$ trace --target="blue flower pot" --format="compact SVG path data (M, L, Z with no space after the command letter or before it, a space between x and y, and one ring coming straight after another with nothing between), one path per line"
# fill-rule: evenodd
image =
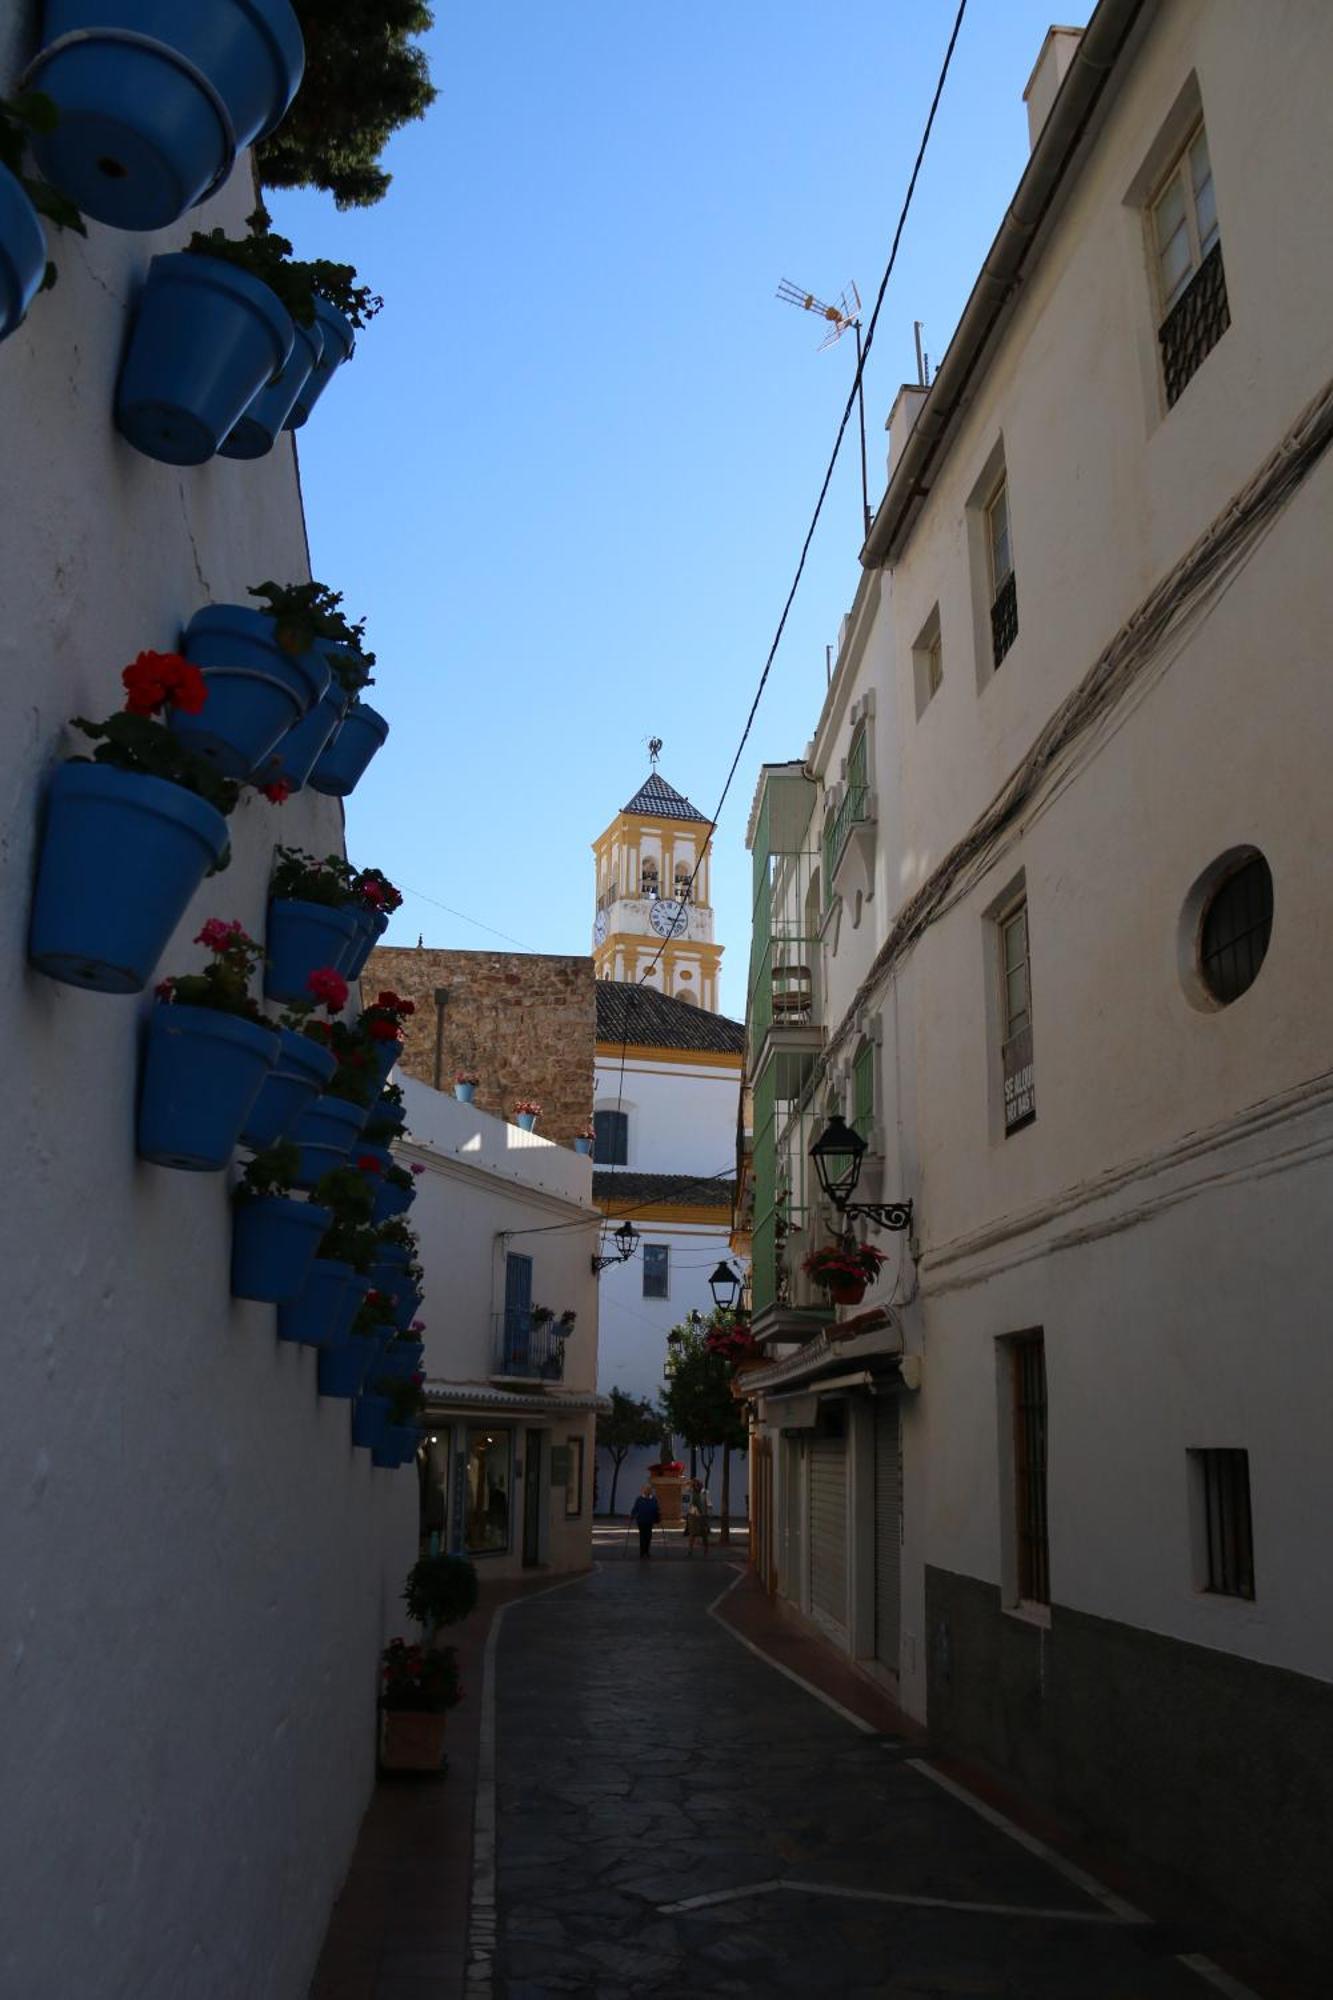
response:
M418 1371L424 1351L424 1342L412 1340L392 1340L380 1362L380 1380L409 1380Z
M240 1132L264 1079L276 1062L280 1043L273 1030L216 1009L159 1002L149 1017L139 1101L137 1149L140 1156L158 1165L194 1171L218 1171L227 1164L239 1140Z
M325 1095L320 1097L295 1119L285 1136L299 1147L300 1163L295 1185L304 1189L312 1188L325 1173L347 1163L349 1154L359 1135L366 1115L364 1107Z
M412 1253L406 1246L394 1244L381 1244L374 1270L377 1284L405 1271L412 1258Z
M536 1114L528 1113L518 1113L515 1120L519 1128L530 1132L534 1129L537 1121Z
M378 1145L388 1145L405 1130L406 1121L405 1112L401 1106L388 1104L381 1097L373 1104L364 1130L367 1139ZM406 1261L406 1251L402 1254Z
M172 709L170 726L195 752L211 760L223 775L242 782L252 777L289 729L316 705L329 687L328 662L315 650L297 656L283 650L277 642L275 621L267 614L242 605L212 605L195 614L182 636L181 653L202 670L207 686L207 701L198 715Z
M115 422L127 441L146 456L171 465L198 465L211 459L259 391L287 365L295 338L292 321L272 289L237 267L204 255L176 253L152 259L116 390Z
M20 182L10 171L0 165L0 340L6 337L20 325L43 282L48 259L46 237L37 212Z
M320 1395L348 1399L358 1395L371 1367L378 1360L379 1342L373 1338L350 1334L344 1343L336 1349L321 1349L318 1359L318 1389Z
M315 1257L306 1284L296 1298L278 1304L277 1331L279 1339L333 1350L345 1345L368 1282L346 1262Z
M389 918L382 913L362 909L355 912L361 935L346 970L346 976L351 980L359 979L372 952L388 927ZM401 1119L395 1129L401 1129Z
M396 1469L413 1461L420 1441L420 1430L417 1425L401 1426L386 1424L379 1445L372 1448L372 1464L383 1469Z
M456 1083L454 1087L454 1093L457 1100L466 1103L471 1103L474 1098L476 1086L471 1083Z
M364 1127L363 1136L356 1148L356 1156L358 1163L363 1159L373 1159L378 1172L371 1171L363 1174L372 1186L377 1188L380 1184L380 1176L394 1163L388 1149L367 1140L364 1136Z
M388 1421L390 1406L389 1397L368 1391L357 1398L352 1411L352 1437L354 1446L370 1449L380 1443Z
M71 761L57 769L48 792L45 825L30 923L29 957L37 969L62 982L103 992L124 994L142 991L201 882L227 848L227 822L210 804L172 782L89 762Z
M268 956L264 977L264 991L267 998L288 1002L312 999L307 983L311 973L324 968L342 972L359 935L352 911L298 899L275 899L269 902L266 942Z
M273 1196L236 1202L233 1213L231 1291L235 1297L274 1303L297 1299L310 1277L315 1251L332 1220L331 1210L289 1197Z
M421 1307L423 1294L410 1279L392 1287L396 1301L394 1320L396 1330L402 1334L409 1331Z
M593 1148L593 1141L583 1136L575 1136L573 1143L575 1152L582 1156L590 1156Z
M372 1220L376 1226L398 1215L404 1214L409 1210L416 1198L416 1188L402 1189L382 1180L376 1184L375 1203Z
M278 377L259 391L233 429L219 446L219 455L240 460L252 460L268 455L283 430L299 395L317 364L323 349L323 335L318 325L307 326L294 321L295 338L290 359Z
M295 791L301 790L326 743L341 724L346 699L335 681L322 700L278 742L259 775L265 783L281 778Z
M275 1068L264 1081L242 1131L241 1143L257 1153L285 1137L303 1111L313 1104L336 1070L336 1060L330 1051L296 1031L279 1028L280 1050Z
M330 796L345 797L351 794L373 758L387 739L389 724L379 713L359 698L354 702L340 729L321 756L311 773L309 783L313 789Z
M279 124L301 81L305 57L300 27L288 0L45 0L43 48L28 75L28 84L54 98L61 116L54 132L35 137L32 146L43 174L87 215L114 228L142 231L164 228L181 217L227 178L239 152Z
M387 1084L391 1073L403 1051L403 1043L396 1039L391 1041L375 1042L372 1046L368 1059L368 1069L377 1092L382 1090Z
M303 426L340 366L351 357L355 349L355 330L345 315L328 300L316 297L317 322L323 337L322 355L297 397L285 427L295 430Z

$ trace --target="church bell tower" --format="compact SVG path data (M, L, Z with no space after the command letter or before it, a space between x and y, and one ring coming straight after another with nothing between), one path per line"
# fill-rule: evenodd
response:
M594 843L597 888L592 947L597 978L644 983L661 992L717 1013L721 948L713 942L713 913L710 900L710 821L658 774L655 749L650 776Z

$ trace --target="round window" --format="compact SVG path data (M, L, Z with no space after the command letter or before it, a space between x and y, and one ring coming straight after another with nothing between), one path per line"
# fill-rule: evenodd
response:
M1251 848L1208 884L1198 928L1197 975L1214 1004L1228 1006L1246 992L1256 979L1269 948L1274 908L1272 873L1264 857Z

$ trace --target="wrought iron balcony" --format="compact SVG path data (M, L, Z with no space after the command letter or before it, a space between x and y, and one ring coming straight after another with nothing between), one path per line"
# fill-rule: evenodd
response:
M509 1309L494 1316L494 1340L492 1378L558 1383L563 1380L566 1329L555 1319L535 1320L529 1309Z
M836 813L825 825L823 836L824 890L826 903L831 899L833 878L853 827L866 821L871 788L865 783L849 783Z

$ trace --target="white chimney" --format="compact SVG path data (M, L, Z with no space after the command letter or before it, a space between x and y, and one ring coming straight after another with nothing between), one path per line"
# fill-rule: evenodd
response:
M1084 32L1079 28L1052 26L1047 32L1038 58L1023 94L1028 114L1030 147L1035 147L1065 75L1070 68Z
M888 474L891 479L928 393L926 387L916 384L903 384L897 395L885 427L889 437Z

